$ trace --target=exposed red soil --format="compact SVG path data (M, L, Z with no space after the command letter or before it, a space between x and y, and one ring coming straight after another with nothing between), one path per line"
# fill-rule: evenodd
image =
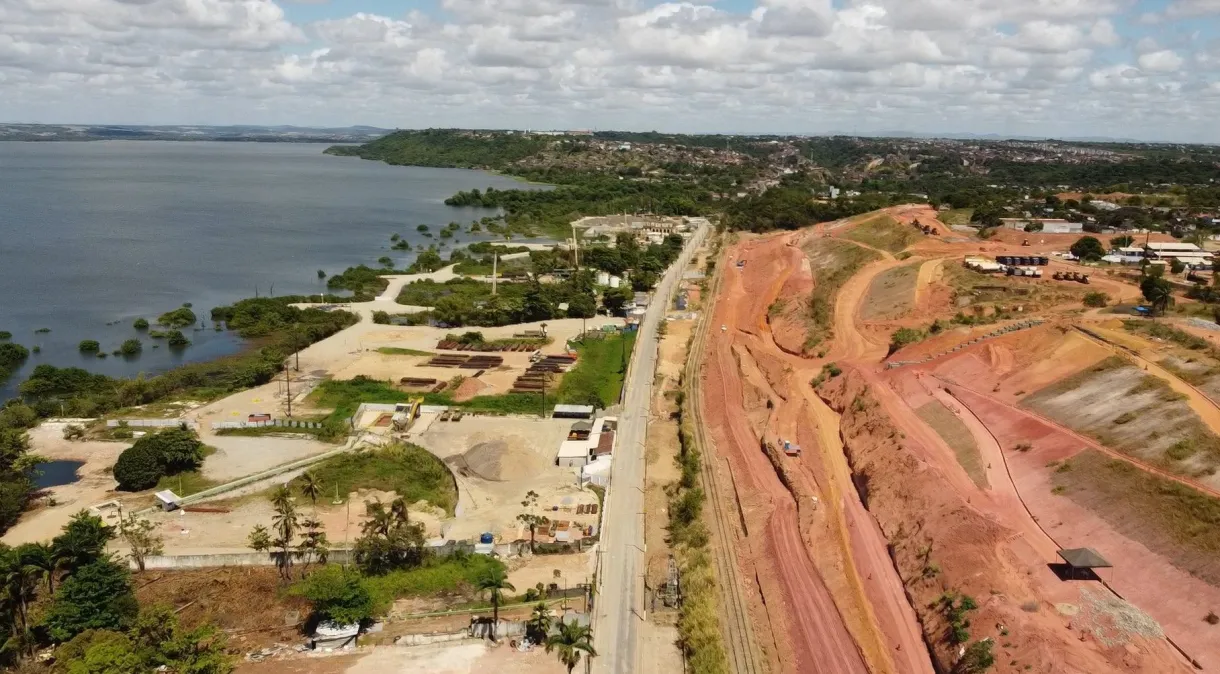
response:
M1091 547L1101 552L1116 568L1101 574L1118 593L1150 614L1182 648L1207 669L1220 663L1220 647L1215 638L1217 629L1202 619L1210 610L1220 610L1220 589L1178 568L1166 557L1119 533L1094 512L1052 492L1050 462L1060 462L1080 451L1081 445L1075 438L1040 421L1018 413L1007 406L979 395L958 389L953 394L968 408L968 416L977 416L1005 449L1003 457L1012 481L1024 504L1057 548ZM1032 446L1028 451L1012 451L1021 442Z
M943 591L961 592L974 597L981 607L972 618L972 641L989 636L999 645L995 672L1020 672L1029 664L1037 672L1085 672L1122 671L1151 672L1189 671L1189 667L1164 641L1135 638L1123 647L1107 648L1087 634L1083 638L1068 630L1070 620L1055 613L1053 603L1063 601L1070 583L1054 584L1036 569L1044 565L1022 536L989 513L982 512L956 490L944 487L955 482L940 467L919 457L929 452L922 438L902 435L890 422L888 413L872 394L885 387L871 388L862 374L852 369L822 386L821 393L841 416L842 436L869 508L890 541L892 554L926 633L934 639L934 655L946 672L956 660L958 649L938 637L948 628L943 613L934 607ZM1041 608L1035 612L1023 610L1021 605L1033 601ZM938 572L928 574L928 562L937 564Z
M713 325L702 372L703 420L710 432L716 461L727 465L748 532L736 550L745 578L758 578L752 616L776 671L931 672L932 664L920 636L933 645L932 658L940 671L951 671L961 648L947 643L945 618L933 604L946 589L973 595L981 607L973 619L972 639L993 638L998 672L1188 672L1184 658L1164 639L1135 636L1117 647L1073 630L1073 619L1054 608L1082 603L1082 591L1098 584L1061 581L1049 568L1060 546L1022 500L1024 485L1006 461L1008 438L943 389L945 382L961 382L1003 406L1111 355L1072 330L1067 316L1040 327L986 340L922 366L882 371L891 331L898 325L925 325L948 308L951 289L927 275L918 284L914 312L900 321L865 323L860 308L876 274L905 263L884 252L845 283L835 299L832 341L819 346L828 356L815 360L802 350L807 327L803 310L814 282L800 245L808 237L839 236L845 223L829 223L807 231L748 238L729 251L730 260L746 260L744 270L729 266L712 310ZM953 265L965 254L1028 253L1066 249L1078 235L1046 235L1027 248L1004 232L997 240L964 242L952 236L924 237L910 249L915 255ZM934 399L955 413L976 440L990 486L981 490L962 469L952 448L914 412ZM1011 432L1038 439L1040 453L1070 455L1089 443L1065 430L1020 419ZM893 358L906 361L945 351L999 325L945 333L900 352ZM901 222L933 223L935 212L925 206L899 206L883 211ZM1107 278L1087 288L1127 299L1138 288ZM846 374L829 379L820 395L808 384L836 361ZM1159 584L1140 574L1145 590L1135 602L1147 611ZM796 441L805 451L797 458L775 450L781 440ZM1163 611L1168 629L1179 629L1178 616ZM1047 311L1080 310L1079 300ZM767 312L777 298L783 310Z

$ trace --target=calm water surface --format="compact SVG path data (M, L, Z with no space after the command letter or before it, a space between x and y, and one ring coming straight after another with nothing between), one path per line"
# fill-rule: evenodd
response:
M0 330L13 333L12 341L42 350L0 386L0 398L9 396L36 364L75 365L114 376L131 376L232 353L241 347L236 336L211 330L209 309L256 293L295 294L323 291L317 269L332 273L388 255L399 265L408 265L413 254L389 250L389 236L397 232L413 243L432 243L414 230L418 224L468 223L492 211L445 206L442 200L461 189L522 186L506 178L475 171L398 167L358 159L323 156L321 144L190 143L117 141L90 143L0 143ZM82 356L76 346L83 339L99 340L104 351L113 351L124 339L143 336L130 326L136 317L155 317L188 301L209 327L188 334L195 344L185 350L153 349L154 340L145 339L145 351L136 358ZM469 234L457 236L464 243L474 240Z

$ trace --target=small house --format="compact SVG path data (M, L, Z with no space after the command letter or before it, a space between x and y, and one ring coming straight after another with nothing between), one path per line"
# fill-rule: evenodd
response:
M155 497L164 512L168 512L177 509L180 505L180 499L172 490L163 490L155 493Z

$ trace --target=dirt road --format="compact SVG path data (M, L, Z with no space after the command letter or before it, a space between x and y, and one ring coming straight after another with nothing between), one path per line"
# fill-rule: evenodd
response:
M821 370L822 362L804 359L778 346L765 312L782 290L809 285L791 277L808 272L799 233L751 241L730 252L735 259L744 259L749 273L729 271L716 301L714 321L725 328L712 333L703 374L704 412L718 455L729 460L749 533L739 554L744 565L756 571L767 611L755 613L786 637L777 641L779 664L784 671L841 672L932 672L917 624L887 553L884 539L857 497L837 434L834 413L811 392L808 382ZM885 356L885 341L862 335L855 325L859 304L875 275L901 263L888 254L845 283L836 306L833 358ZM759 450L760 438L776 443L775 429L781 429L790 439L809 438L813 444L801 459L771 458Z

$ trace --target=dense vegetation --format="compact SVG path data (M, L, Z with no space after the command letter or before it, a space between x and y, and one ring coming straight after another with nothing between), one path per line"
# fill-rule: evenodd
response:
M89 674L166 671L200 674L229 674L235 663L225 652L225 637L206 625L189 631L181 627L172 608L156 606L140 607L135 600L131 575L124 561L105 553L106 544L117 535L115 528L105 525L100 518L81 510L49 544L28 543L12 548L0 543L0 576L6 586L0 596L0 611L4 624L0 655L9 665L32 656L42 647L59 645L55 652L56 671ZM143 551L159 548L159 538L149 536L150 528L133 516L124 521L126 542Z
M121 490L138 491L154 487L162 477L197 468L203 460L204 445L192 431L184 427L164 430L141 437L129 448L121 453L112 471Z
M576 347L579 354L577 365L565 374L556 392L559 404L588 404L602 410L618 403L635 340L635 334L631 332L606 336L601 339L590 339Z
M197 318L193 311L188 306L184 306L175 310L162 314L157 320L158 325L174 328L183 328L195 325Z
M358 318L349 312L294 308L289 305L293 298L245 299L231 306L215 308L212 312L213 321L224 321L244 337L257 338L255 346L239 354L209 362L184 365L156 376L118 379L73 367L61 368L45 364L35 367L29 378L19 386L22 401L42 417L63 413L72 416L91 417L125 407L175 398L210 399L265 383L279 372L285 359L293 352L357 322ZM171 346L179 341L186 342L185 336L171 334Z
M8 342L0 343L0 380L4 379L25 362L29 355L29 351L23 346L19 344Z
M325 151L329 154L383 161L389 164L453 168L503 169L510 163L535 154L546 146L545 140L518 134L498 136L496 142L490 143L482 136L466 134L444 129L430 129L419 131L400 131L359 146L334 146Z

